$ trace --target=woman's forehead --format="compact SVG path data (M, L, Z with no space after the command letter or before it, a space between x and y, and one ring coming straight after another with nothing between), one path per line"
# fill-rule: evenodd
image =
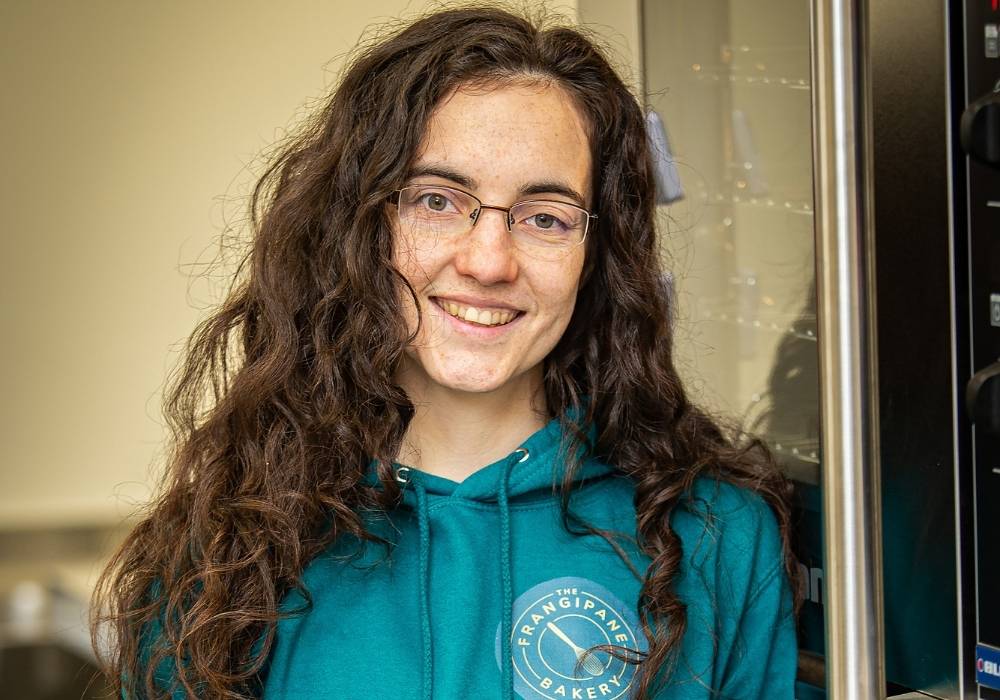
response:
M559 182L589 198L591 171L591 149L584 118L572 97L554 82L495 86L488 90L479 85L456 89L440 102L428 122L413 168L419 170L429 165L444 167L463 175L466 180L462 185L488 189L521 186L525 181Z

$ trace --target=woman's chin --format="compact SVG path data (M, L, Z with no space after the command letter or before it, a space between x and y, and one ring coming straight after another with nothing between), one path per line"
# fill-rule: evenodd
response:
M428 398L434 393L439 391L473 394L482 394L512 391L520 394L525 388L524 383L535 385L541 381L541 363L539 362L527 370L509 354L491 353L440 353L424 351L411 347L407 353L399 379L404 389L411 393L411 398Z
M461 372L436 372L431 375L432 381L442 387L456 392L475 393L488 393L496 391L502 388L510 382L509 373L498 371L494 368L485 368L481 371L469 372L468 370Z
M431 387L437 385L441 388L457 392L480 394L500 392L511 392L515 394L533 393L533 388L541 383L542 367L540 361L526 369L520 363L505 361L514 358L499 358L501 362L487 362L480 358L470 363L466 357L453 364L448 362L430 363L422 367Z

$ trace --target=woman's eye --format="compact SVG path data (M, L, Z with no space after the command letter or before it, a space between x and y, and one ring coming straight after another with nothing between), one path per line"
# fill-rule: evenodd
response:
M442 196L437 194L426 195L426 203L429 208L436 211L441 211L445 209L448 201Z
M566 225L560 219L553 215L548 213L537 213L527 219L526 221L537 228L545 230L561 229L565 229Z
M555 218L547 214L539 214L534 217L535 219L535 223L538 227L546 229L552 227L555 222Z
M449 199L444 195L440 193L426 193L420 197L420 201L425 208L434 212L444 212L453 207Z

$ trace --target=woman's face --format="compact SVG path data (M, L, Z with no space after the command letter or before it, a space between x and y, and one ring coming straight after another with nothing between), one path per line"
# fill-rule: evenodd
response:
M414 290L423 320L414 342L408 347L402 373L409 380L461 392L490 392L520 381L541 380L542 362L566 330L574 308L585 253L583 244L542 256L516 244L507 228L505 212L484 208L469 233L432 240L414 233L396 218L394 261ZM437 107L429 123L407 183L454 187L473 194L486 205L509 207L518 201L543 199L567 202L590 210L591 174L590 146L583 118L566 92L552 84L457 90ZM411 333L417 326L417 314L412 299L404 289L401 307ZM429 203L435 208L450 206L436 198Z

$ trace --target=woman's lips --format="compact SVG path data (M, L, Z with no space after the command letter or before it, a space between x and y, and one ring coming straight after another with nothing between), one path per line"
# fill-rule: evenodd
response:
M484 305L478 306L450 299L437 297L431 297L432 301L447 314L453 318L471 325L482 328L494 328L507 325L519 317L524 312L506 307L493 307Z
M439 297L431 297L430 299L446 319L448 323L465 334L470 334L479 338L494 338L504 334L518 323L525 312L510 308L484 307L477 307L467 304L461 304L450 299L443 299Z

